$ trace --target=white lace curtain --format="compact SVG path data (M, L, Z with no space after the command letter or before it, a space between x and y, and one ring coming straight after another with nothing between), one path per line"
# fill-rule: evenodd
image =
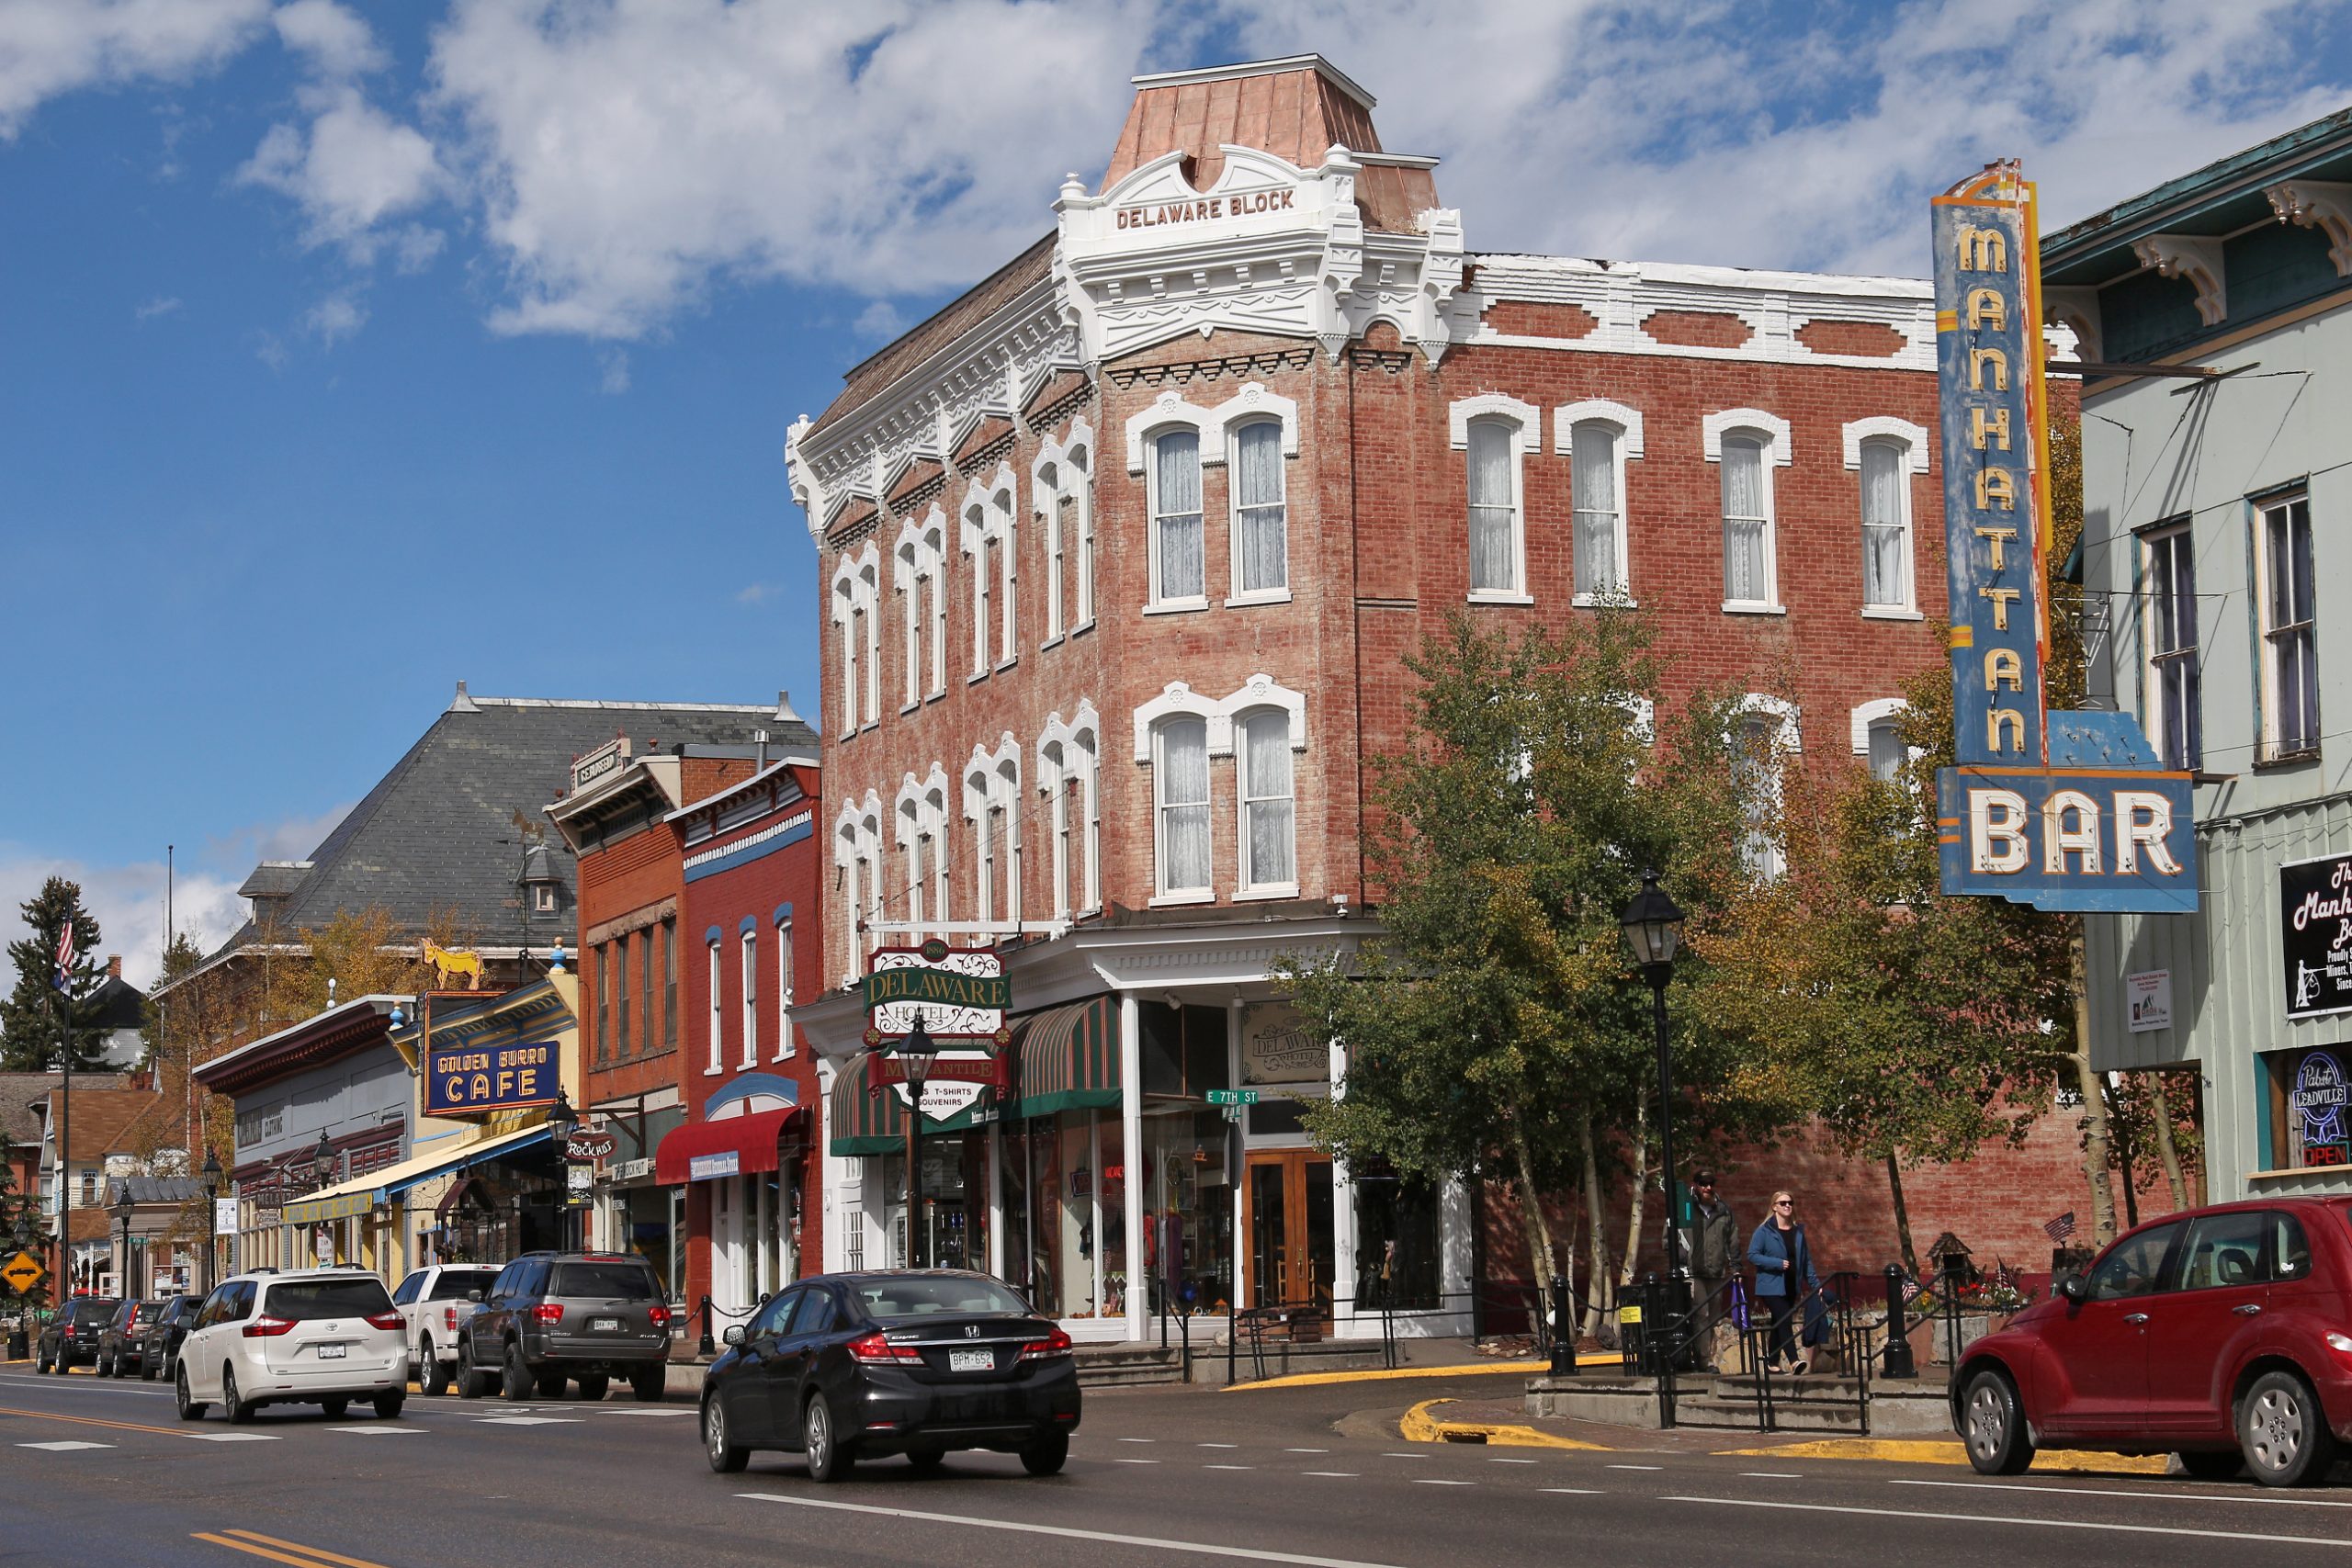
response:
M1161 819L1162 886L1167 890L1207 888L1210 885L1209 773L1205 721L1195 718L1169 720L1160 727L1155 772Z
M1873 606L1907 607L1907 568L1902 489L1904 449L1886 442L1870 442L1861 446L1861 474L1865 604Z
M1155 522L1159 570L1159 598L1184 599L1204 597L1199 436L1190 432L1169 432L1156 441Z
M1571 445L1571 468L1575 532L1575 576L1577 592L1598 596L1622 592L1623 579L1617 555L1620 501L1617 492L1617 433L1607 425L1587 423L1573 427Z
M1256 714L1244 721L1242 755L1245 818L1248 836L1246 882L1259 887L1296 882L1294 860L1295 821L1289 715L1277 711Z
M1518 590L1515 547L1516 499L1511 460L1511 431L1500 423L1486 422L1469 425L1468 457L1471 587L1474 591L1511 592Z
M1768 603L1771 597L1767 556L1767 522L1761 444L1750 438L1725 439L1722 446L1724 549L1724 598L1734 602Z
M1274 423L1262 422L1246 425L1239 431L1233 476L1237 525L1236 552L1239 591L1246 592L1280 591L1287 587L1286 535L1281 427Z

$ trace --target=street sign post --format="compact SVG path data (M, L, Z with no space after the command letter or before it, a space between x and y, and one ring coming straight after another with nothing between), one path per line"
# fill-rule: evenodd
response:
M1260 1091L1254 1089L1238 1089L1208 1090L1205 1097L1208 1104L1222 1106L1244 1106L1258 1103L1260 1100Z
M20 1251L4 1266L0 1266L0 1280L19 1294L27 1293L44 1278L48 1270L28 1253Z

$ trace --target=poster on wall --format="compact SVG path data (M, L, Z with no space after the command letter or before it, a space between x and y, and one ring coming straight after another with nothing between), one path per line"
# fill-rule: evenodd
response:
M2280 866L2281 920L2280 934L2287 1018L2299 1019L2352 1010L2352 855L2339 854Z
M2172 987L2170 971L2160 970L2129 975L2124 977L2124 985L2129 1032L2135 1033L2168 1029L2172 1023Z

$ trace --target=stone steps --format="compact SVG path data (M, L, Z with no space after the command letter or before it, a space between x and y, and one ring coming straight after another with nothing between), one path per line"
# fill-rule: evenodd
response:
M1074 1358L1081 1388L1158 1386L1181 1383L1185 1380L1182 1349L1173 1346L1163 1352L1157 1346L1115 1345L1075 1346Z

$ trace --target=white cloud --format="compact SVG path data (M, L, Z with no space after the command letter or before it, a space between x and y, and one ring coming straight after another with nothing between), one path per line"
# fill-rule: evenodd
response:
M271 126L251 160L238 171L238 180L273 189L295 201L306 219L306 243L339 245L356 265L368 265L385 237L378 226L425 205L440 191L443 177L433 145L423 134L368 103L356 86L323 88L313 100L318 109L307 129L283 122ZM399 239L405 255L413 246Z
M163 297L159 296L143 302L135 308L135 318L141 322L175 312L182 308L183 302L178 297Z
M293 0L276 11L271 18L285 48L307 58L311 69L322 77L337 81L381 69L390 62L364 18L333 0Z
M346 291L326 297L316 303L306 315L306 324L328 348L356 334L366 322L368 313L354 293Z
M631 384L630 359L626 349L609 346L599 352L598 358L601 367L600 392L609 396L617 396L628 391Z
M747 605L756 606L782 591L779 585L765 582L754 581L744 586L736 592L735 597L737 603Z
M894 304L887 299L876 299L868 304L854 322L854 331L861 337L873 340L893 340L906 330L907 322Z
M447 237L442 231L416 224L404 225L392 237L396 270L404 275L414 274L424 270L445 247Z
M94 86L116 86L145 79L179 80L220 63L255 37L268 13L267 0L9 0L0 6L0 141L13 140L40 104L62 94Z
M96 956L121 955L126 980L144 989L160 973L163 942L165 866L162 860L106 866L33 855L15 846L0 844L0 945L23 939L27 929L20 916L21 905L35 897L49 876L63 876L82 886L84 905L99 923L101 937ZM244 917L246 904L235 896L243 879L183 870L174 882L174 925L208 951L231 934ZM14 985L11 970L0 976L0 985Z

